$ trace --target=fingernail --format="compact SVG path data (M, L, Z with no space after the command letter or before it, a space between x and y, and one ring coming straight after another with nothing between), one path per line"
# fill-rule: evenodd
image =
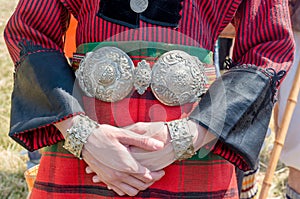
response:
M85 172L86 170L87 175L88 174L92 173L92 169L91 171L90 167L86 167Z
M160 170L162 171L159 171L159 175L161 179L165 174L165 171L164 170Z
M97 176L93 176L92 181L95 183L99 183L100 181L99 177Z

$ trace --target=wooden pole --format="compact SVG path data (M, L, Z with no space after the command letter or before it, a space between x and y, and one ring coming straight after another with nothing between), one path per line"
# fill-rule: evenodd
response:
M281 123L279 126L274 143L274 146L272 150L268 168L267 169L266 174L263 181L262 189L260 193L259 199L266 199L268 195L268 193L272 183L272 178L274 174L279 158L281 152L283 147L287 131L294 111L296 105L300 87L300 63L299 61L298 66L293 83L289 96Z

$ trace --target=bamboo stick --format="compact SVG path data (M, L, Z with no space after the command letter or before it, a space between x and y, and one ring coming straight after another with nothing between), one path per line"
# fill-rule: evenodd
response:
M274 174L279 158L281 152L283 147L287 131L294 111L296 105L300 87L300 63L299 61L298 66L293 83L289 96L281 123L279 126L277 134L274 142L274 146L272 150L268 168L267 169L266 174L263 181L262 189L260 193L259 199L266 199L268 195L268 193L272 183L272 178Z

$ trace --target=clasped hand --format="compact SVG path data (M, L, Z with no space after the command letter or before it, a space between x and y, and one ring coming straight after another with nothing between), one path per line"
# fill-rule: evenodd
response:
M156 181L160 179L164 174L164 170L151 171L136 161L130 153L130 147L133 146L149 151L157 150L163 148L163 142L156 140L156 139L136 134L129 130L119 128L104 124L94 130L88 139L82 150L82 157L89 166L87 169L87 173L94 172L98 175L93 177L93 182L102 182L106 184L108 188L114 190L119 195L127 195L132 196L136 195L139 191L144 190L150 186Z
M164 122L140 122L124 128L118 128L108 125L102 125L92 133L84 147L82 154L83 158L89 166L86 170L88 174L94 172L97 174L92 178L95 183L102 182L106 184L108 188L113 190L119 195L125 195L134 196L140 191L146 189L159 179L164 175L163 167L164 168L176 160L174 151L170 141L168 129ZM211 135L206 136L206 130L194 122L189 121L189 127L193 136L193 141L196 151L204 144L215 138Z

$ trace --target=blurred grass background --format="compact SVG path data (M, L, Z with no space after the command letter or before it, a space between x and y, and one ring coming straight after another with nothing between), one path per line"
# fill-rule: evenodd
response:
M6 49L3 38L3 31L6 23L9 17L12 13L17 3L17 0L6 1L4 0L0 0L0 30L1 34L0 41L0 199L11 199L26 198L27 190L26 183L24 179L23 174L26 169L26 156L21 155L22 148L7 136L9 127L10 98L13 82L13 64Z
M13 65L6 48L3 37L3 32L5 25L17 4L17 0L0 0L0 30L1 34L0 41L0 111L0 199L17 199L26 198L27 194L27 188L23 173L26 169L27 156L21 152L25 150L8 137L10 104L10 96L12 91L13 79ZM269 198L284 198L284 192L286 179L288 174L288 170L283 164L279 163L275 174ZM260 172L258 177L259 187L262 183L263 178L268 162L268 161L274 138L274 133L272 133L270 137L267 138L266 143L261 155ZM272 121L270 127L273 129Z

